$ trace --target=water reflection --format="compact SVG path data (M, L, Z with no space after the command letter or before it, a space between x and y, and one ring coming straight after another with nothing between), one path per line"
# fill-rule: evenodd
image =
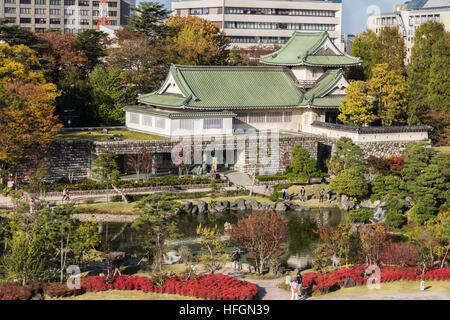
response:
M313 231L322 226L335 226L339 224L343 216L343 212L336 208L328 209L313 209L307 212L287 212L286 217L288 220L289 241L287 245L287 257L295 256L300 257L310 256L317 245L317 236ZM115 250L124 251L130 254L138 251L144 241L146 232L145 227L138 231L132 228L131 224L110 223L100 225L100 229L102 241L102 250ZM182 243L188 246L192 251L196 251L200 248L197 242L196 228L199 223L211 226L217 224L222 231L226 222L234 224L242 217L251 214L248 212L235 213L212 216L207 214L191 215L184 215L177 218L178 224L180 231L184 236L174 247L178 247Z

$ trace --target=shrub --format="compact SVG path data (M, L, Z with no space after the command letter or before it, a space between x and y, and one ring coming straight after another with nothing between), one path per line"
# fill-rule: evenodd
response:
M388 225L393 227L398 228L405 224L407 220L405 214L404 216L403 209L404 205L403 201L393 196L389 196L386 200L386 205L388 209L388 212L387 212L385 221Z
M17 283L3 283L5 284L0 284L0 300L29 300L32 296L32 291L30 286L22 286Z
M329 186L332 191L338 194L344 194L350 196L361 198L365 196L368 192L367 183L365 177L360 172L353 168L352 168L341 171L335 178L333 178L330 182Z
M266 175L262 176L256 176L255 178L259 181L263 182L276 181L282 180L286 180L289 178L285 175Z
M368 221L369 219L373 217L373 211L370 209L358 208L360 209L355 209L348 212L347 213L347 219L351 222L359 222L364 223Z
M381 254L381 260L386 264L405 266L414 266L419 264L421 260L422 256L421 251L411 243L403 242L398 243L388 242L384 247Z
M68 288L66 283L44 283L42 287L43 291L46 296L53 297L63 297L79 295L85 292L84 291L83 289L70 289Z

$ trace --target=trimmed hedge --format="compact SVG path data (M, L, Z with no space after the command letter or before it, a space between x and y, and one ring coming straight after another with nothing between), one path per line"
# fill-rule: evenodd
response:
M288 177L285 175L265 175L263 176L255 176L256 180L263 182L274 181L284 180L288 180Z
M140 180L137 184L132 181L119 180L117 187L122 189L125 188L151 187L160 186L167 186L197 184L210 184L212 180L207 178L176 177L172 176L167 177L151 178L147 181ZM71 184L68 182L63 181L54 183L46 183L45 188L46 192L55 192L62 191L66 186L71 191L103 190L107 188L106 184L97 182L91 179L82 179ZM224 183L227 181L223 179L215 179L215 183ZM29 190L29 185L27 184L22 186L25 190Z
M183 200L184 199L195 199L207 197L210 192L192 192L174 193L168 192L166 193L160 193L161 197L169 195L176 195L177 199ZM216 197L229 197L242 196L249 195L250 191L246 189L239 190L226 190L225 192L215 193ZM140 200L148 196L150 194L133 194L125 196L129 202L135 202ZM111 198L111 202L121 202L123 198L119 195L116 195Z

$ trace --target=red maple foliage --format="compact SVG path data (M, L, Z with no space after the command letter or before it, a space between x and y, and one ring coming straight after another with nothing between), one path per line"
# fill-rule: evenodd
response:
M271 258L279 257L283 250L281 246L287 239L287 228L288 224L287 219L279 216L273 212L261 211L259 212L253 212L249 217L240 219L237 224L232 226L228 231L230 237L230 241L237 246L246 248L251 256L255 261L260 273Z

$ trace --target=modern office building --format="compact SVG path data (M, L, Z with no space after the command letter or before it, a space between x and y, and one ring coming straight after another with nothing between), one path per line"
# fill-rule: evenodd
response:
M323 0L198 0L182 0L172 3L173 14L182 16L195 15L210 20L215 23L230 37L232 45L243 47L260 44L285 44L295 31L310 32L316 32L327 31L334 43L343 51L344 47L341 42L342 0L327 1Z
M88 29L96 29L99 12L99 1L85 0L0 0L0 18L10 18L11 24L15 24L24 29L36 31L43 31L49 29L62 31L65 33L76 33ZM110 25L116 26L128 24L126 18L130 13L130 0L110 0L108 3L108 9Z
M414 35L415 31L423 22L431 20L433 21L442 22L447 30L450 30L450 0L412 0L414 1L409 1L404 4L400 4L394 5L394 9L392 13L383 13L369 16L369 28L378 34L383 27L389 26L398 28L400 34L404 37L407 53L407 62L410 62L411 52L414 42Z

